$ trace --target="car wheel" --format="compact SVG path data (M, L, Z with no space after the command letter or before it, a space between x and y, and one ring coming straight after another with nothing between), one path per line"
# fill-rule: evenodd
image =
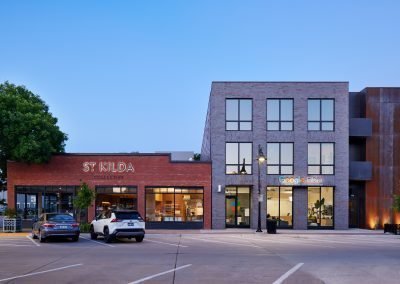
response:
M79 241L79 236L74 236L73 238L72 236L72 241L75 242Z
M39 241L42 243L46 242L46 238L42 236L42 234L39 230Z
M37 239L38 238L35 234L33 230L33 228L31 234L32 239Z
M90 228L90 237L92 240L96 240L97 239L97 235L94 231L94 227L92 225Z
M110 236L109 231L108 227L107 229L106 227L104 230L104 241L107 243L111 243L113 240L112 236Z
M144 238L144 236L137 236L139 237L135 237L137 243L138 242L142 242Z

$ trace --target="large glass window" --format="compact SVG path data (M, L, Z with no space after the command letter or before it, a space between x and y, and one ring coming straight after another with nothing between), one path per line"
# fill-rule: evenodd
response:
M240 174L244 165L245 173L248 174L252 174L252 143L235 143L228 142L226 145L226 174Z
M227 186L225 189L225 207L226 213L226 227L250 227L250 187L243 187Z
M308 130L315 131L334 131L334 99L308 99Z
M226 99L226 130L252 130L252 99Z
M293 131L293 99L267 99L267 131Z
M293 174L293 143L267 143L267 174Z
M334 143L308 143L308 174L334 175Z
M103 211L110 209L126 209L137 210L137 188L134 186L96 186L96 215L100 214Z
M334 213L334 194L333 187L308 187L308 226L312 228L313 227L333 227Z
M191 188L174 188L168 187L162 188L156 187L158 188L146 188L146 221L153 222L203 222L203 189Z
M293 207L293 192L292 187L267 187L267 217L278 221L277 225L280 227L293 227L293 219L292 215Z

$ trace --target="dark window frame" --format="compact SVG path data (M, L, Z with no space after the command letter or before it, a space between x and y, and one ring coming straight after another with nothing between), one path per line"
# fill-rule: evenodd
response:
M279 114L279 120L268 120L268 113L267 114L266 125L267 132L268 131L294 131L294 99L292 98L267 98L266 107L266 109L267 111L268 112L268 101L277 100L279 103L279 110L278 108ZM281 111L281 101L284 100L288 100L292 101L292 120L282 120ZM268 124L269 122L276 123L278 123L279 127L278 128L280 129L276 130L272 129L268 129ZM291 130L282 130L282 123L292 123L292 125Z
M228 175L241 175L240 171L243 164L243 163L240 159L240 144L251 144L251 155L250 163L246 161L245 162L245 168L250 167L251 173L246 173L246 175L252 175L253 173L253 143L251 142L225 142L225 174ZM238 163L240 164L227 164L226 158L227 156L227 144L239 144L238 147L238 154L237 152L238 158ZM227 173L227 167L230 166L237 166L237 173Z
M310 229L334 229L335 225L335 186L308 186L307 189L307 205L308 203L308 196L309 188L319 188L319 201L321 201L322 197L322 188L332 188L332 225L330 226L321 226L321 224L320 224L317 226L312 226L308 225L308 220L307 223L307 228ZM321 216L322 212L322 210L320 210L319 213L319 219L322 220Z
M251 98L226 98L225 101L225 130L228 131L252 131L253 129L253 99ZM227 109L227 101L230 100L237 100L238 102L238 120L228 120L227 117L228 110ZM241 109L240 104L242 100L247 100L251 101L251 115L252 119L250 120L241 120L240 117L240 113ZM228 123L232 123L231 122L237 123L237 130L228 130L227 127ZM250 129L246 129L242 130L240 126L241 122L245 122L250 123L251 126Z
M335 99L333 98L308 98L307 101L307 117L309 112L308 103L310 101L319 101L319 105L320 115L319 120L308 120L308 116L307 119L307 130L310 131L321 131L334 132L335 130ZM323 120L322 117L322 101L333 101L333 120ZM323 130L322 128L322 124L324 123L332 123L333 125L333 129L331 130ZM319 129L317 130L310 130L309 125L309 123L318 123L319 125Z
M335 151L336 146L334 142L308 142L307 145L307 173L311 175L335 175L335 159L336 159L335 155L336 149ZM332 144L333 146L333 164L322 164L322 144ZM308 145L310 144L318 144L320 145L319 150L320 163L318 164L310 164L309 161L309 156ZM333 167L333 171L332 174L323 174L322 168L326 166L327 167ZM309 168L310 166L319 167L319 172L318 174L310 173Z
M251 223L252 213L251 215L252 209L252 194L253 186L251 185L226 185L225 188L235 188L235 194L234 196L232 195L227 198L230 198L235 199L235 225L227 225L225 221L225 228L249 228L251 227ZM249 194L248 192L249 202L249 210L250 214L249 219L249 225L237 225L237 213L238 193L238 189L241 187L245 187L249 188ZM226 221L226 202L227 196L225 191L225 205L224 203L225 209L224 208L225 215L225 219Z
M294 142L267 142L266 146L267 156L268 154L268 144L279 144L279 149L278 153L279 157L279 164L269 164L268 159L267 160L266 167L266 171L268 175L280 175L284 174L291 175L294 173ZM292 164L282 164L281 161L281 144L292 144ZM279 168L279 173L275 174L269 173L268 170L268 166L278 166ZM290 173L282 173L282 166L291 166L292 168L292 172Z

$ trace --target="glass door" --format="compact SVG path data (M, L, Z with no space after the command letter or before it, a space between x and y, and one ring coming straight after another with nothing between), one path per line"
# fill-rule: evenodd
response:
M234 196L226 196L226 227L235 227L236 225L236 197Z
M225 198L226 226L227 228L232 227L250 227L250 187L226 187L225 194L226 194Z

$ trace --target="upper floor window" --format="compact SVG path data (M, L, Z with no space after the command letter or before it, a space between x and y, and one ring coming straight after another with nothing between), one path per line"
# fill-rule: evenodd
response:
M333 175L334 173L334 143L308 143L308 174L312 174Z
M252 174L252 143L236 143L226 142L226 174Z
M315 131L334 131L334 99L308 99L308 130Z
M293 99L267 99L267 131L293 131Z
M252 99L226 99L226 130L252 130Z
M293 143L267 143L267 174L293 174Z

